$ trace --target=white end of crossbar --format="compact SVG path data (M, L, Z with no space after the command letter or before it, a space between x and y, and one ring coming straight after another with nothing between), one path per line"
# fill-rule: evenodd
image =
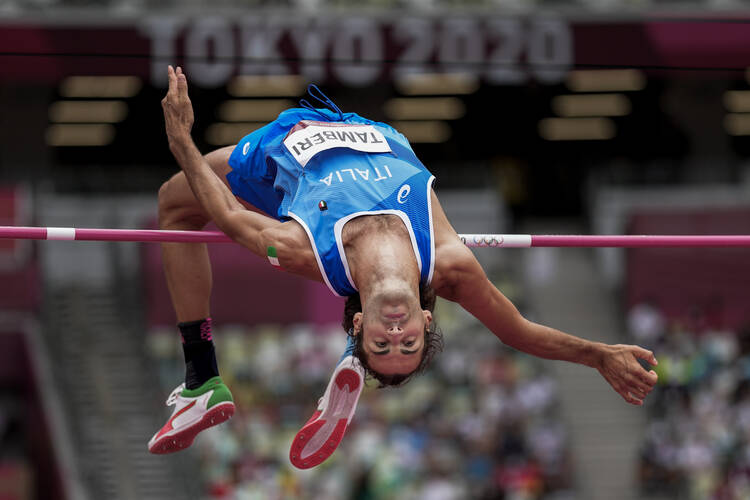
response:
M519 248L527 248L532 246L532 239L531 235L517 234L509 234L507 235L502 235L503 242L500 246L504 247Z
M76 232L75 228L62 228L48 227L46 240L75 240Z
M521 248L532 247L532 239L531 235L510 234L465 234L460 236L463 243L470 247L498 247Z

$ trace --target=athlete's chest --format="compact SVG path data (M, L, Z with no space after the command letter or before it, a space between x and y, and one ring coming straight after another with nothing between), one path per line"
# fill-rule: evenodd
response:
M392 238L402 238L409 239L409 233L400 217L389 214L382 214L378 215L367 215L359 216L348 221L344 226L341 233L342 242L345 248L359 247L365 245L371 245L379 239Z

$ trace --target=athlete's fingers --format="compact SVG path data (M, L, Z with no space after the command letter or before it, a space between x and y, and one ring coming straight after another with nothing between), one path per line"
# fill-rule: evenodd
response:
M614 383L616 384L612 384L613 387L617 393L621 395L626 401L630 402L629 399L629 394L630 394L627 387L623 384L619 383Z
M634 405L641 406L643 405L643 400L628 392L626 397L625 395L625 400L630 403Z
M643 404L642 398L640 398L632 392L629 388L621 385L617 391L625 401L631 404L639 406Z
M638 394L638 390L629 386L628 384L621 380L614 380L610 382L610 383L614 390L627 402L631 404L641 406L646 395L647 394Z
M634 386L632 385L627 389L629 393L641 400L642 400L648 395L649 391L642 388L638 386Z
M629 378L625 380L627 384L631 390L636 390L645 397L649 393L651 392L652 387L646 384L644 384L637 379L633 378Z
M178 66L176 71L177 85L178 95L187 97L188 92L188 88L186 76L182 70L182 68Z
M169 85L168 90L168 94L174 94L177 89L177 84L175 70L170 64L168 67L168 81Z
M641 382L646 384L652 387L656 384L658 380L658 376L654 370L647 371L639 365L638 369L634 371L633 375L638 378Z
M633 352L636 357L642 359L646 361L653 366L658 365L658 362L654 355L652 351L642 348L638 346L633 346Z

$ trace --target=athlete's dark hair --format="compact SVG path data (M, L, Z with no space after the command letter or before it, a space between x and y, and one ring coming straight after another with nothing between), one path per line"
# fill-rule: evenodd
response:
M355 344L354 354L358 359L365 370L366 376L378 380L380 388L390 386L400 386L405 384L414 376L423 372L437 354L443 350L443 338L442 333L433 320L429 326L425 328L424 346L420 363L418 367L411 373L386 375L373 370L369 365L366 352L364 350L362 340L363 334L354 335L353 320L354 313L363 311L359 294L348 296L344 308L342 326L349 336L353 337ZM436 296L434 290L428 286L420 286L420 306L422 310L434 311Z

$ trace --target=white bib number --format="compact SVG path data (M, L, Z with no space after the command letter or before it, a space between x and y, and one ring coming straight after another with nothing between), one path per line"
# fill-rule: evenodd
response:
M293 128L284 140L285 147L299 163L303 168L316 154L329 149L343 147L363 152L380 153L391 152L391 149L383 134L371 125L342 124L310 121L301 121Z

